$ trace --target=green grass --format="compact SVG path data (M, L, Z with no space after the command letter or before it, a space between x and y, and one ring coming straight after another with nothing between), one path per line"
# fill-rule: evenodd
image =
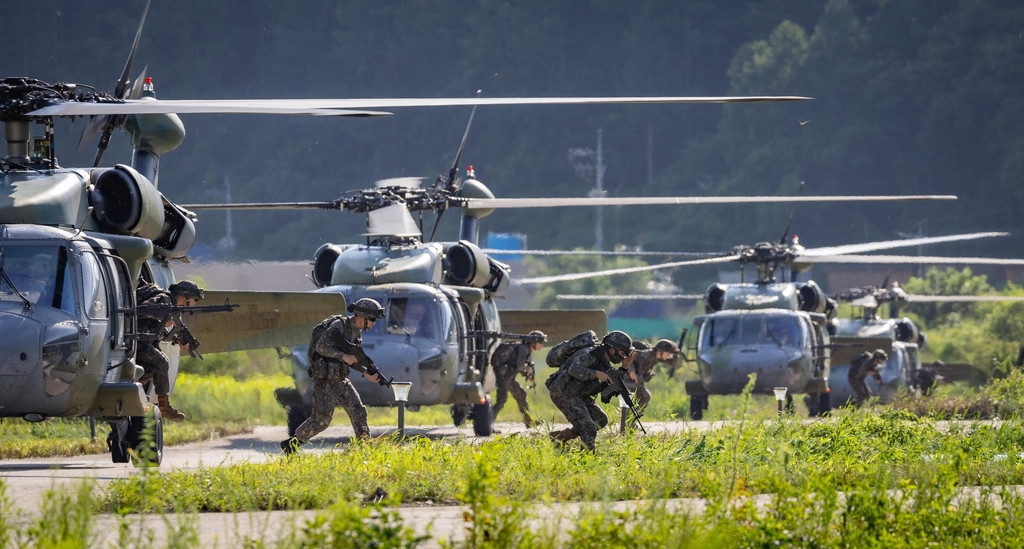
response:
M150 503L141 498L139 478L114 481L109 490L109 508L181 508L205 511L235 511L249 509L317 509L342 501L357 501L381 488L405 502L453 502L479 453L492 455L494 467L503 473L498 492L520 502L549 498L562 501L708 496L738 485L756 494L774 489L778 479L801 487L828 475L843 490L871 480L892 488L945 462L955 462L961 485L1024 483L1024 427L1014 424L978 425L969 431L943 430L935 422L892 411L882 416L870 413L849 414L837 420L813 422L751 420L729 424L714 430L639 438L615 436L607 428L599 439L597 455L552 445L545 436L499 438L482 444L458 441L438 442L420 439L403 443L392 439L346 445L337 451L276 458L266 463L166 472L146 481L156 494ZM293 482L305 478L317 478L316 482Z

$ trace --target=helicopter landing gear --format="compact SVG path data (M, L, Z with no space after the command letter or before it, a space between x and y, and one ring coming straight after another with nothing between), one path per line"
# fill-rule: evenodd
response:
M465 421L465 419L471 415L471 411L468 405L453 405L450 410L455 427L460 427Z
M703 412L708 409L708 395L690 395L690 419L696 421L701 421L703 418Z
M111 430L107 437L107 443L113 463L127 463L131 461L137 465L147 464L159 466L162 462L163 448L163 419L157 407L153 406L151 412L146 416L130 417L126 419L111 423Z
M474 405L472 410L474 433L478 436L490 436L492 433L492 405L489 396L486 396L484 402Z

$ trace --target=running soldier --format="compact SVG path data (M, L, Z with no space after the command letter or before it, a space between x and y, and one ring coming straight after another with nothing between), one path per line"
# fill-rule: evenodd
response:
M646 387L646 383L651 381L654 375L654 368L657 363L662 363L674 368L679 352L679 347L673 342L666 339L661 339L651 349L636 349L631 358L626 360L628 376L626 380L627 389L635 390L634 401L638 411L642 413L651 399L651 393Z
M281 442L281 448L286 453L293 453L303 444L327 428L331 422L335 406L340 405L348 414L357 438L370 439L366 409L348 377L350 368L360 372L370 381L377 382L378 374L369 375L355 356L347 351L362 344L361 332L372 328L376 321L384 317L384 310L377 301L364 297L349 306L348 311L353 315L347 317L339 315L326 319L327 328L319 333L315 328L309 349L310 367L309 371L314 391L312 415L296 429L294 436Z
M492 420L497 417L507 400L510 391L517 403L519 411L522 415L525 426L530 429L534 423L530 415L526 392L516 379L516 375L522 375L529 380L534 379L535 369L531 359L531 353L540 350L547 341L547 335L535 329L528 334L531 338L530 342L512 341L503 343L497 347L492 356L492 362L495 375L497 388L496 399L493 409Z
M866 376L872 375L881 388L882 380L877 368L888 360L887 354L881 349L877 349L873 352L865 352L858 355L851 361L848 376L848 380L854 393L853 405L858 408L871 398L871 394L866 382Z
M177 340L174 329L174 322L180 322L180 319L172 319L164 325L167 316L163 314L139 314L137 328L138 334L150 336L138 340L136 355L136 363L143 368L144 373L138 381L144 385L151 381L158 400L158 407L163 418L172 421L180 421L185 419L185 414L175 409L169 402L170 383L169 376L169 358L159 347L160 341L168 341L179 345L186 352L190 346ZM192 281L180 281L169 286L166 291L151 283L141 284L136 293L137 306L194 306L199 300L204 298L204 291Z
M622 331L613 331L606 335L600 345L585 347L577 351L561 366L559 371L548 385L552 401L573 427L551 433L551 439L563 443L579 437L588 450L596 451L596 437L598 430L606 426L609 418L595 402L595 398L611 380L607 372L613 369L612 364L619 364L633 353L632 339Z

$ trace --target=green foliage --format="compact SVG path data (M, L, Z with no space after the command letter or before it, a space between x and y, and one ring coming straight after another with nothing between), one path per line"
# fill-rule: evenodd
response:
M903 287L909 294L925 295L985 295L993 293L994 289L988 282L985 275L975 276L969 267L965 267L962 271L951 268L941 271L935 267L930 267L923 278L911 278ZM956 324L963 320L980 320L983 316L979 313L986 307L970 303L916 303L909 306L907 310L916 313L926 327L937 327L942 324Z
M24 547L33 547L41 549L68 549L93 547L97 535L93 530L93 521L98 501L94 495L94 482L86 480L74 487L66 487L49 489L44 492L39 517L28 527L18 545Z
M276 400L274 389L278 387L287 387L293 384L291 378L280 374L273 376L258 376L240 381L228 376L202 376L183 373L178 375L172 398L177 407L185 411L190 421L199 422L227 422L246 423L250 425L280 425L285 423L285 412Z
M329 548L338 549L399 549L416 547L428 540L429 536L416 536L412 530L404 526L402 517L397 510L384 508L382 504L378 503L365 507L355 503L343 501L336 503L305 522L300 528L293 530L278 540L277 546L284 548L309 549ZM247 547L263 547L264 543L249 539Z
M281 357L275 349L260 349L256 350L206 354L203 360L186 355L181 358L180 372L193 375L216 376L230 376L238 380L244 380L251 377L258 376L291 375L291 364L290 359Z
M473 456L474 466L467 471L465 486L458 498L459 502L470 507L464 516L467 523L465 541L460 544L442 544L443 547L474 549L512 549L524 546L536 546L535 540L529 529L527 522L527 511L521 502L510 500L507 496L495 494L499 489L500 478L494 467L494 448L484 448Z

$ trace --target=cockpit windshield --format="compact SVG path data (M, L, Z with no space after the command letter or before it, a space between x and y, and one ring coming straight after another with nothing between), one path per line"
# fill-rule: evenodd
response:
M422 337L434 340L439 340L439 319L437 302L433 298L424 296L420 297L393 297L388 299L386 323L388 333Z
M0 276L0 301L10 301L23 302L22 297L34 306L51 307L61 309L74 314L74 294L71 274L68 265L68 254L65 246L53 245L5 245L0 248L0 265L5 276Z
M799 347L803 346L803 334L797 318L789 316L745 315L741 317L708 318L704 323L702 329L701 347L706 348L730 345L743 345L774 344L780 346Z

